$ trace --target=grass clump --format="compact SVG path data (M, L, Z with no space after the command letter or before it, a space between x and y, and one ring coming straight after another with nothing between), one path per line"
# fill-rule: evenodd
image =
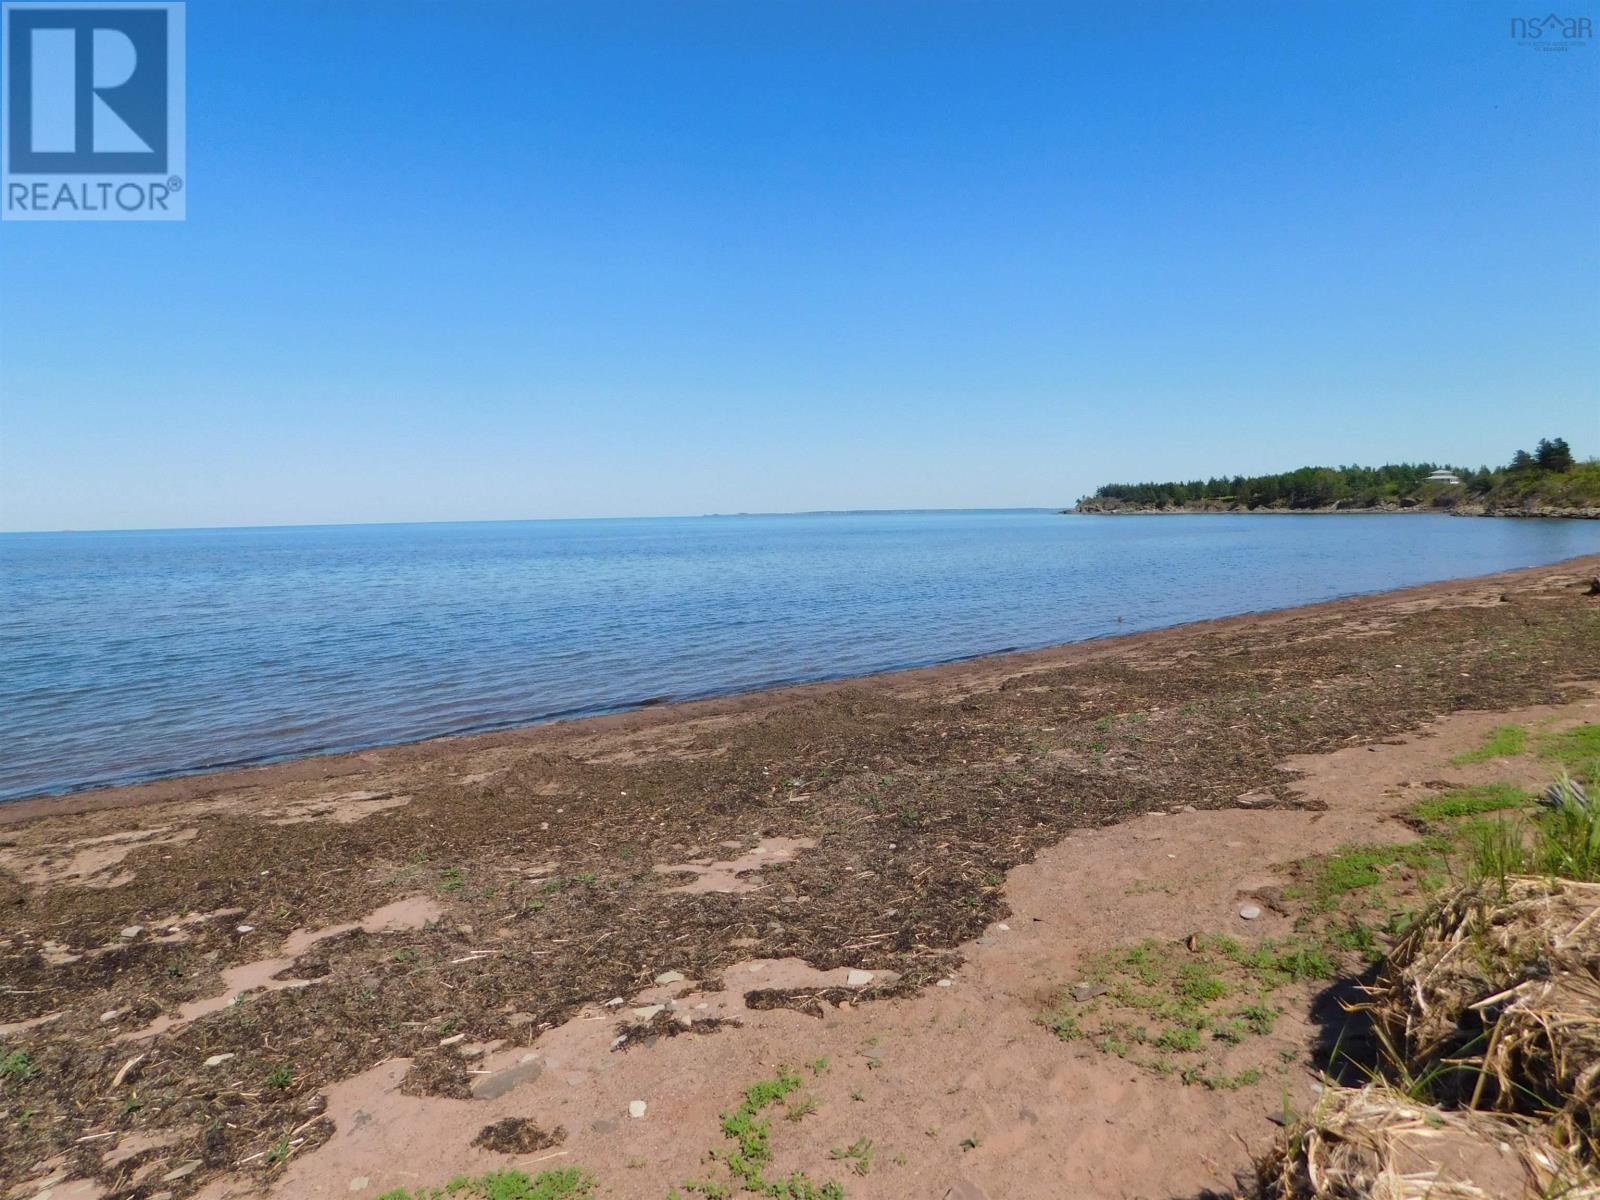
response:
M1456 765L1467 765L1485 762L1498 758L1518 756L1526 752L1528 745L1528 729L1519 725L1503 725L1493 730L1480 747L1454 756L1450 761Z
M542 1171L536 1177L515 1169L502 1170L475 1177L458 1177L440 1187L424 1188L414 1191L402 1188L383 1193L377 1200L580 1200L591 1195L596 1185L592 1176L576 1167Z
M1494 881L1504 893L1510 877L1534 875L1588 882L1600 882L1600 806L1579 804L1570 800L1532 820L1485 821L1468 828L1470 844L1469 877L1475 881Z

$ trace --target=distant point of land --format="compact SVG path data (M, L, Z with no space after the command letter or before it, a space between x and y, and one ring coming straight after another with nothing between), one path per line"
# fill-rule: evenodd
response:
M1404 463L1379 466L1304 467L1284 473L1159 483L1105 484L1068 511L1086 514L1218 513L1344 513L1429 511L1478 516L1574 517L1600 519L1600 460L1576 461L1564 438L1542 439L1533 452L1518 449L1507 466L1469 468L1433 463Z

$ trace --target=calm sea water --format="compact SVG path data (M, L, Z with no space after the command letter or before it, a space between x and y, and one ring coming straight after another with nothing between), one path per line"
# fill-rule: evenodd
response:
M1600 523L1431 517L1073 517L1042 511L973 511L12 535L0 536L0 800L616 709L659 697L685 698L939 662L1516 567L1600 551Z

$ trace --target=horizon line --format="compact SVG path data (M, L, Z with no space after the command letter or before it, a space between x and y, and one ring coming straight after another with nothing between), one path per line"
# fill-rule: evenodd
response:
M918 506L899 508L858 508L752 511L603 516L464 518L372 521L334 521L246 524L36 529L0 530L0 537L159 533L215 532L424 526L437 525L546 523L584 521L694 520L778 517L877 515L928 513L957 513L1042 512L1060 515L1069 509L1060 505L969 506Z

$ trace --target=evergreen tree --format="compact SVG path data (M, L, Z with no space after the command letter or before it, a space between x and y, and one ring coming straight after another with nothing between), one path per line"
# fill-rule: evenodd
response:
M1573 456L1569 446L1565 439L1559 437L1554 439L1541 439L1536 448L1535 460L1540 468L1544 470L1563 473L1571 470L1573 463Z

